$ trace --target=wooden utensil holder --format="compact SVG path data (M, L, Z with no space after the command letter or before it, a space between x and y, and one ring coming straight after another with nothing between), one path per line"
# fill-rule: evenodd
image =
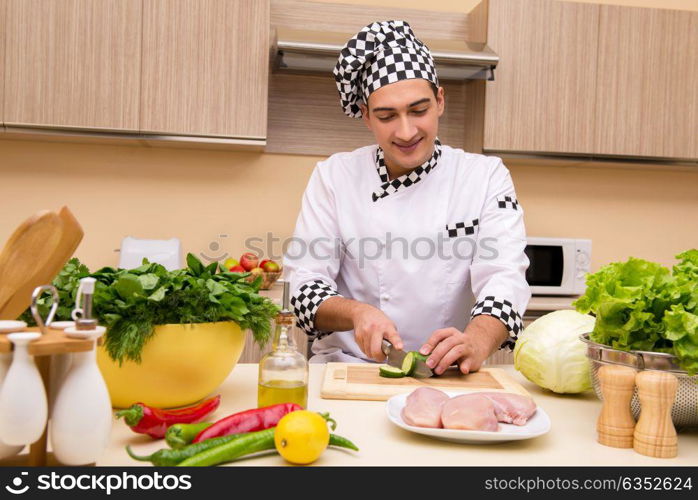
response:
M29 345L29 354L33 357L41 376L48 396L50 388L50 372L52 355L86 352L93 348L94 341L90 339L78 339L70 338L61 330L49 328L44 335ZM23 466L40 466L55 465L55 460L50 460L47 451L47 429L51 416L50 413L41 438L30 445L28 454L19 455L14 457L10 457L0 462L4 465ZM12 345L5 335L0 335L0 353L8 353L12 351ZM40 331L37 327L25 329L29 331Z

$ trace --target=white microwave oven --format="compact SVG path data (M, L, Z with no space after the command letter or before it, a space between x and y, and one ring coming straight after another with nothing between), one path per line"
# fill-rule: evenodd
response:
M525 252L530 262L529 266L526 272L526 279L533 295L582 295L585 290L585 276L589 272L591 257L591 240L585 239L528 237Z

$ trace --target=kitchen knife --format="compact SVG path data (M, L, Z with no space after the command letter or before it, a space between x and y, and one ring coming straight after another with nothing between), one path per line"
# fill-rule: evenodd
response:
M394 367L402 368L402 364L407 352L397 349L387 340L383 339L381 347L382 351L387 357L387 364ZM416 366L412 376L419 378L428 378L433 376L433 371L427 366L425 362L418 358Z

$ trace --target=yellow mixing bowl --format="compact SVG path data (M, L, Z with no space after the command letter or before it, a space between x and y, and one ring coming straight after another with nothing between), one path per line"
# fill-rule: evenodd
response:
M196 324L169 324L155 327L154 334L144 347L140 364L125 360L121 366L112 360L101 345L97 351L97 361L108 388L113 406L119 408L127 407L137 402L161 408L184 406L194 403L211 394L225 379L235 366L244 348L246 333L234 321Z

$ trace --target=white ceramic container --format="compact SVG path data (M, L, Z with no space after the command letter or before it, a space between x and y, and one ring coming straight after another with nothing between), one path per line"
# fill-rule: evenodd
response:
M50 438L54 454L61 463L68 465L83 465L96 462L108 445L112 423L111 403L107 387L97 365L94 343L105 331L105 327L98 327L94 330L83 331L72 328L66 329L66 334L72 337L89 338L93 340L93 347L90 351L72 354L72 360L70 368L62 382L53 406L50 430Z
M48 408L46 393L41 376L32 358L28 353L28 343L41 337L38 332L8 333L8 338L14 345L13 359L0 391L0 441L9 445L28 445L38 440L42 435L47 422Z
M58 394L72 363L72 353L66 353L62 354L56 354L52 355L50 367L49 389L48 394L50 415L51 413L52 416L56 398Z
M12 359L12 354L8 353L0 353L0 388L1 388ZM23 449L23 445L8 445L0 442L0 459L8 458L17 454Z

